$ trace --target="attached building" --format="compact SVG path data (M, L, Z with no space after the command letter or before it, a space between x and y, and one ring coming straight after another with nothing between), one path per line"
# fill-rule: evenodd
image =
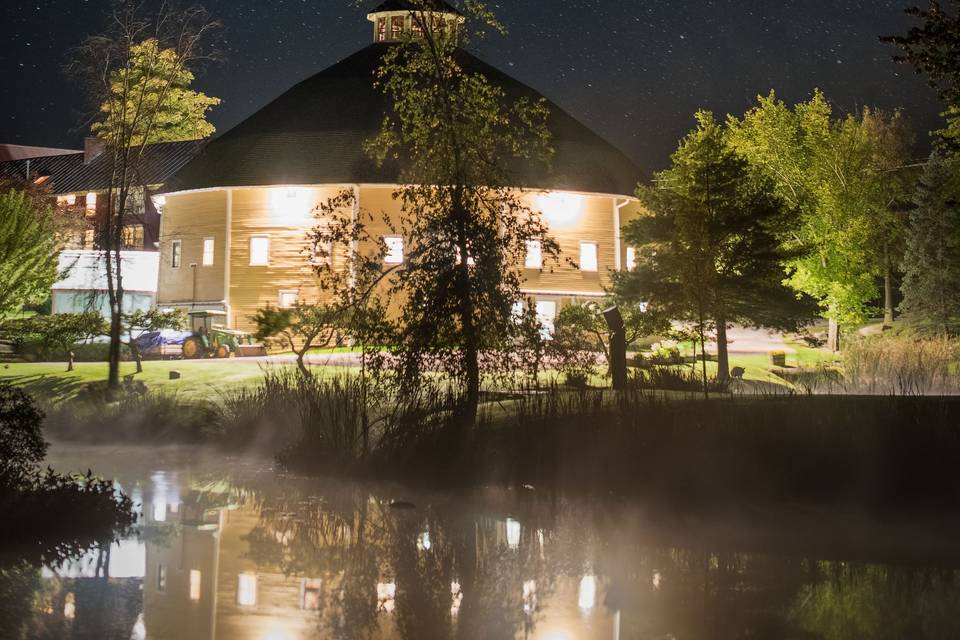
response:
M390 42L417 32L403 1L389 0L369 14L375 43L297 85L209 145L167 183L161 229L159 305L226 311L231 327L251 330L250 316L265 305L286 306L319 296L309 258L307 231L318 223L312 214L315 205L351 189L357 207L398 220L401 206L392 196L398 186L400 166L391 162L379 166L364 152L363 143L377 135L390 102L374 84L374 75ZM544 265L536 245L531 247L524 266L524 292L536 300L543 319L549 323L560 307L570 301L602 297L611 271L623 269L628 259L619 229L640 208L633 195L641 173L631 159L548 100L555 155L549 168L523 163L510 168L525 188L521 197L543 214L565 257L577 264ZM504 90L508 99L541 99L543 95L461 49L458 60L467 73L481 73ZM385 226L370 231L387 239L397 259L402 259L404 243ZM446 6L435 15L452 29L462 20L459 13Z

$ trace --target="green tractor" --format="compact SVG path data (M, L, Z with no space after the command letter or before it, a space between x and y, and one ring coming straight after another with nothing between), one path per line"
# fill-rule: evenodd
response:
M227 314L222 311L204 310L206 311L193 311L188 314L190 318L190 327L193 334L184 341L182 347L182 355L184 359L217 358L227 358L236 353L241 344L251 344L252 340L250 334L238 331L231 330L226 327Z

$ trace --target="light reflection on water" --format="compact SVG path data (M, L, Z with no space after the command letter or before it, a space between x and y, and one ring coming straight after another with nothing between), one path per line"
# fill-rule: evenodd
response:
M546 640L733 638L960 638L960 575L949 569L911 568L712 550L708 541L682 547L663 542L641 511L599 504L568 501L534 492L480 491L468 497L413 496L385 488L374 490L354 484L281 477L263 462L181 449L55 448L49 460L60 471L91 468L113 478L137 500L142 518L140 534L62 565L42 570L29 614L27 638L295 640L305 638L431 639L436 638L526 638ZM391 507L393 498L415 502L415 510Z

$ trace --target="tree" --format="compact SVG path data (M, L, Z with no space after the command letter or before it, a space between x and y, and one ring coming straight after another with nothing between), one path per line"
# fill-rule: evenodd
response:
M960 315L960 205L960 167L954 159L938 154L933 157L925 169L917 190L914 209L911 213L902 268L904 272L902 312L945 333L955 331L957 320Z
M882 36L880 41L897 46L903 52L893 58L896 62L913 66L917 74L926 75L930 86L937 91L940 98L948 107L941 115L947 120L947 127L934 133L950 148L960 147L960 16L955 12L948 12L938 0L930 0L926 9L916 5L905 10L907 14L921 20L923 24L913 27L903 36Z
M791 109L772 92L739 120L731 116L728 120L733 147L775 185L777 194L798 214L799 222L785 237L787 248L796 255L789 263L791 287L817 300L830 324L829 347L839 350L840 328L861 324L866 319L869 304L878 294L874 278L881 274L875 248L875 213L886 204L876 183L886 178L877 171L875 145L869 130L855 115L834 119L833 110L822 93L818 90L809 102L799 104Z
M255 339L266 344L282 344L296 354L298 369L305 378L313 377L305 363L305 356L312 348L323 348L332 345L347 325L342 308L329 304L309 304L298 302L295 307L287 309L279 309L272 307L261 308L251 319L256 324Z
M36 405L30 396L21 390L5 383L0 383L0 493L5 493L20 488L32 480L47 452L48 444L43 438L42 429L44 414Z
M4 322L3 328L17 336L20 341L33 340L38 346L42 357L48 358L54 356L65 355L68 361L67 372L74 370L74 356L72 348L75 344L105 333L107 328L103 318L98 312L87 312L85 313L62 314L39 316Z
M884 327L891 327L895 318L893 284L894 270L898 268L903 256L907 219L906 211L916 185L916 170L909 164L910 152L914 139L912 129L900 111L886 113L877 109L864 108L860 121L872 149L872 166L873 175L870 181L874 189L870 199L872 206L871 212L873 220L871 242L876 260L884 282Z
M773 184L755 174L746 160L730 145L728 133L708 111L696 114L698 126L682 142L672 157L672 168L657 174L654 186L640 188L637 195L651 215L634 220L625 229L625 238L637 248L637 268L618 277L617 290L622 298L654 302L675 319L693 322L702 348L710 331L715 331L718 348L718 377L722 382L730 378L726 331L729 324L735 322L781 328L793 328L806 317L804 303L782 283L786 277L784 264L790 256L782 249L779 236L789 228L792 210L774 193ZM706 371L704 362L704 382L706 390Z
M627 345L631 345L642 338L669 332L671 328L669 318L661 312L658 307L645 301L640 301L635 297L611 296L601 302L589 302L566 305L560 312L555 320L556 332L560 337L557 341L568 342L581 350L603 354L609 364L609 327L603 314L604 310L616 305L621 312L626 330L625 339ZM614 281L621 276L617 274Z
M189 132L191 136L212 132L212 128L193 119L205 113L212 104L209 99L186 88L192 78L191 69L215 57L208 45L209 38L219 25L211 21L205 11L199 8L181 9L165 1L152 14L139 0L116 0L110 18L110 29L103 34L89 37L71 56L68 72L82 86L97 109L91 129L105 142L110 186L106 194L106 211L98 220L96 245L105 253L110 314L110 337L108 386L112 391L119 388L119 366L122 341L124 289L122 267L123 230L130 207L131 194L144 187L143 161L146 148L151 141L173 139ZM177 117L192 118L177 123Z
M49 297L51 288L60 276L58 262L61 244L57 236L57 228L54 213L51 207L32 197L24 191L11 189L0 193L0 283L0 321L21 309L24 305L41 303Z
M202 139L215 134L215 127L205 119L209 111L222 102L219 98L211 97L190 88L195 78L194 74L181 59L183 53L174 48L162 48L157 38L148 38L142 42L131 44L128 58L123 65L114 69L110 81L110 94L100 107L100 118L90 128L95 135L108 142L129 136L130 145L137 146L158 143ZM152 119L138 116L142 112L154 113Z
M143 373L142 356L139 340L147 334L167 330L183 330L187 325L186 313L181 309L166 311L158 309L151 309L146 311L138 310L124 316L125 332L128 338L127 344L136 363L136 373Z
M446 30L434 17L430 0L410 0L410 14L421 35L386 50L376 80L392 103L392 113L385 118L380 134L366 146L378 162L391 158L403 158L402 185L394 195L402 204L403 220L398 230L411 249L392 275L392 293L404 301L397 345L400 379L407 389L415 388L425 370L437 363L459 384L463 398L460 417L465 425L475 423L481 382L480 353L500 348L511 332L513 304L521 300L518 264L522 264L528 241L540 241L545 255L555 257L558 250L537 213L524 206L506 164L517 159L529 162L545 161L551 153L546 105L523 99L509 101L503 89L490 83L482 74L464 69L457 38L469 36L464 29ZM480 2L467 4L473 18L495 27L499 26Z

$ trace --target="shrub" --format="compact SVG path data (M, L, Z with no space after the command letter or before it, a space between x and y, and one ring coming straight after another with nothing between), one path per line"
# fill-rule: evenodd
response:
M649 389L683 391L702 392L704 388L703 378L698 372L685 367L665 366L654 366L645 371L638 372L634 380L635 386L642 389ZM707 390L711 393L723 393L727 391L727 384L719 381L715 378L707 378Z
M960 379L954 369L959 356L957 342L945 337L920 337L879 335L859 338L849 342L843 353L844 386L847 393L898 395L952 394L960 391Z
M26 393L7 384L0 383L0 490L20 487L29 482L36 473L40 463L45 457L48 445L42 436L41 427L44 415Z

